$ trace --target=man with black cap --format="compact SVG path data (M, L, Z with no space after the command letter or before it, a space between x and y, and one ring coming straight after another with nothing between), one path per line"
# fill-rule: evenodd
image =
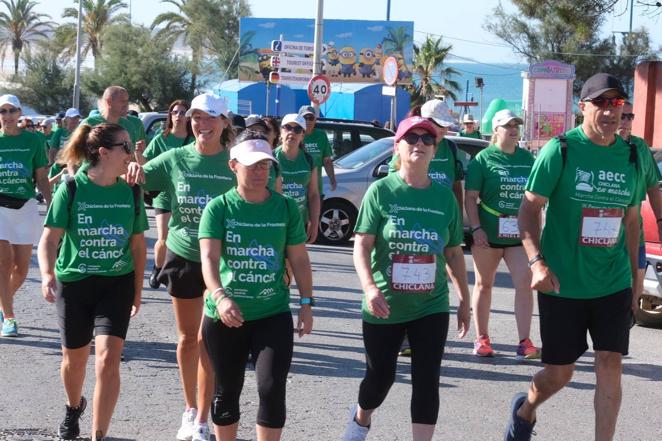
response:
M611 74L599 73L588 79L581 90L579 106L584 118L582 125L546 143L533 166L519 212L519 228L532 273L532 287L538 290L543 369L534 375L528 394L516 394L511 403L510 419L505 435L505 440L530 440L538 407L562 389L572 378L576 361L587 351L587 331L592 336L596 376L595 401L595 440L613 440L621 399L621 359L628 353L629 331L637 300L632 289L636 281L639 226L638 214L643 188L636 146L629 145L617 133L626 94L621 82ZM541 228L541 210L547 205L545 226Z
M326 133L322 130L315 128L318 112L313 106L303 105L299 110L298 114L306 120L306 128L304 140L304 147L306 152L312 156L314 164L317 168L318 184L320 199L320 207L324 199L321 170L323 165L329 179L331 192L336 189L336 180L333 165L331 149Z

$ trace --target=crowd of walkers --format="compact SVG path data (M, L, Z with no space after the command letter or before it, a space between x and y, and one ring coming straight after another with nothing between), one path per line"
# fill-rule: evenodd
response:
M13 95L0 96L0 312L3 337L17 336L19 329L12 299L26 278L33 246L37 242L44 300L55 304L62 343L61 376L65 392L65 416L57 430L61 439L75 439L81 432L79 421L88 404L82 393L90 347L94 342L96 379L92 404L92 441L106 439L120 390L120 362L130 320L139 313L147 253L144 233L148 228L144 197L150 197L158 231L149 283L154 290L164 285L171 297L177 333L177 359L184 407L176 440L209 441L211 425L218 441L237 440L246 365L253 362L259 398L256 427L258 441L279 440L286 420L286 388L296 332L302 338L313 330L313 278L306 244L316 242L322 200L321 169L326 169L332 193L336 184L327 137L315 126L318 110L308 105L280 119L231 115L224 99L208 92L188 101L176 100L169 107L164 130L147 144L141 121L128 113L129 96L125 89L111 85L99 100L100 110L84 119L73 107L60 115L55 131L51 120L36 134L21 117L21 102ZM579 100L583 124L546 143L536 158L517 145L523 120L509 109L495 113L491 143L463 168L456 145L445 136L453 122L445 101L434 99L416 108L397 126L389 175L369 186L356 221L353 259L362 291L362 332L367 366L342 441L367 440L374 411L383 403L395 379L398 355L411 356L411 438L416 441L432 440L440 407L440 369L450 324L449 280L457 296L457 336L467 336L473 315L475 356L494 357L488 326L493 286L498 265L503 258L513 281L517 358L542 360L543 369L534 376L528 391L514 396L504 440L530 440L539 406L570 382L577 359L588 349L587 332L592 337L596 369L595 439L613 439L620 403L621 358L628 353L629 328L641 292L643 239L639 205L647 195L658 220L662 219L658 169L644 141L630 133L634 114L620 81L608 74L596 74L585 82ZM463 250L464 208L473 239L471 249L476 280L470 296ZM532 342L533 290L537 290L541 347ZM300 297L296 322L290 310L290 286L295 282ZM481 137L471 116L464 117L462 136ZM48 207L43 226L38 212L37 189Z

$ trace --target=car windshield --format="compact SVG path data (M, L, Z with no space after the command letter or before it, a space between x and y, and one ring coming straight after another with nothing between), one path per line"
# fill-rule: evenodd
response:
M360 167L381 154L387 149L392 148L394 141L394 137L387 137L373 142L362 147L350 153L343 156L334 162L337 168L348 169L355 169Z

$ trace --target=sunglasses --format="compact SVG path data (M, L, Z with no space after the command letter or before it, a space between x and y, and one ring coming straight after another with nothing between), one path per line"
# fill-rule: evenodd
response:
M622 113L621 118L621 120L634 120L635 116L635 114L633 113Z
M134 153L132 152L134 151L133 147L130 142L126 141L122 141L124 142L111 144L108 146L113 147L118 146L122 146L124 151L128 154Z
M185 116L187 112L187 111L183 110L185 111L180 110L180 111L173 110L169 113L174 116Z
M586 102L590 102L597 107L602 108L600 109L605 109L609 107L619 107L625 104L625 98L612 98L598 97L596 98L583 100Z
M420 135L413 133L407 133L400 139L404 139L408 144L413 145L417 144L419 140L425 145L429 146L434 145L436 140L435 136L431 135L427 133Z
M20 111L20 109L16 108L10 108L8 109L0 109L0 114L4 114L3 115L8 113L10 114L14 114Z
M310 114L307 115L305 115L304 118L306 121L311 121L316 119L316 117Z
M291 132L292 132L296 134L300 134L303 132L303 128L301 126L297 125L287 125L287 124L281 127L286 131Z

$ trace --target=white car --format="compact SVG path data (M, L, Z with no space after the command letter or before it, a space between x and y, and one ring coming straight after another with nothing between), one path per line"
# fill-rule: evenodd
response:
M324 169L322 173L325 198L321 207L320 232L318 236L320 241L332 244L346 244L352 236L362 198L370 184L388 173L388 164L392 157L394 142L394 137L386 137L368 144L334 161L334 168L337 184L336 191L330 191L329 180ZM458 158L463 164L465 171L469 161L480 151L489 145L488 141L455 136L448 136L458 147Z

